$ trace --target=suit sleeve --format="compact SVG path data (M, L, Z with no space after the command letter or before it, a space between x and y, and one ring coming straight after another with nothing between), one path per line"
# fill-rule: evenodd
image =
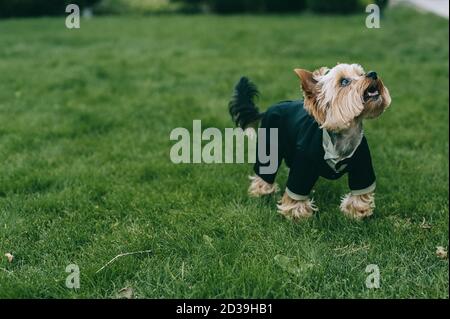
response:
M360 195L372 192L375 190L376 184L376 179L375 174L372 163L371 156L369 148L367 141L364 136L361 142L352 158L352 160L349 166L348 180L348 184L352 194L355 195Z
M306 200L311 191L319 176L316 162L310 159L301 149L297 149L294 156L294 159L291 166L286 187L286 192L292 199L299 200Z

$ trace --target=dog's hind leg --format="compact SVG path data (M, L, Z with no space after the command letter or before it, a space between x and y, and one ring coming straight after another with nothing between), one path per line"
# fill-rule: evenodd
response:
M367 217L371 216L375 207L374 197L374 193L373 192L360 195L354 195L350 193L344 196L340 205L341 211L347 216L360 220Z
M260 177L255 175L256 176L249 176L251 183L248 189L249 196L258 197L275 193L275 192L279 191L279 187L276 183L272 184L270 184L266 182Z
M314 212L318 210L318 209L314 204L313 200L309 199L301 200L297 200L293 199L285 192L283 196L277 206L279 213L289 219L295 221L297 221L303 218L307 218L312 216Z

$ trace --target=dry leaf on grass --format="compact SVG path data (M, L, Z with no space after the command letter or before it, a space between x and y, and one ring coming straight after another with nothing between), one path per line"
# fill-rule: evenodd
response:
M134 295L133 290L131 287L125 287L120 290L118 294L118 298L123 299L133 299Z
M395 215L392 215L387 218L392 221L394 227L399 228L407 229L411 228L412 224L411 219L409 218L403 218L399 216Z
M420 223L420 228L425 229L431 229L432 227L430 223L429 225L428 221L427 223L424 217L421 224Z
M14 258L14 256L10 253L5 253L6 258L7 258L9 263L13 263L12 262Z
M436 253L437 257L441 258L442 259L447 259L448 257L448 253L445 247L441 246L437 246L436 249Z

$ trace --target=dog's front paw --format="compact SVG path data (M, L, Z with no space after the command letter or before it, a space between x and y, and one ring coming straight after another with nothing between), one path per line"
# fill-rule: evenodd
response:
M319 209L314 205L313 201L309 199L303 200L295 200L289 197L287 193L285 193L280 201L277 206L278 208L278 212L282 215L291 220L297 221L303 218L307 218L312 216L314 212Z
M258 197L271 194L276 192L280 189L276 183L272 184L270 184L264 181L261 177L257 176L249 176L251 183L248 190L249 195L254 197Z
M370 216L373 214L373 209L375 208L374 197L374 193L369 193L361 195L352 195L351 193L344 196L341 203L340 208L345 215L355 219L360 220Z

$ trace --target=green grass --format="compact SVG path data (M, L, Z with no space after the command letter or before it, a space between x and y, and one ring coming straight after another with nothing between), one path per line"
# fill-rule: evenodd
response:
M448 261L435 257L436 246L448 246L448 20L407 10L394 9L386 13L381 29L365 29L363 15L345 17L287 16L165 16L144 18L104 17L82 22L80 30L65 30L63 18L0 21L0 267L9 271L0 270L0 297L114 298L122 287L132 286L137 298L183 297L366 298L448 298ZM320 180L313 195L321 211L310 220L294 224L276 214L276 198L250 199L246 193L251 164L195 165L171 163L169 133L175 127L191 128L193 119L201 119L204 127L232 127L226 108L234 83L243 74L250 76L263 92L259 103L263 109L280 100L298 98L300 94L293 67L313 68L325 65L332 66L337 62L359 62L367 69L376 69L392 92L393 106L378 120L364 124L377 175L377 207L374 217L362 223L346 219L338 209L340 197L347 192L345 177L336 182ZM76 263L81 269L81 289L72 290L65 288L66 265ZM377 263L381 272L381 289L365 288L365 267ZM119 258L99 273L95 272L117 254L148 249L153 253ZM16 257L11 264L2 255L8 251ZM284 167L278 181L284 186L287 171ZM423 220L432 225L431 230L420 227Z

